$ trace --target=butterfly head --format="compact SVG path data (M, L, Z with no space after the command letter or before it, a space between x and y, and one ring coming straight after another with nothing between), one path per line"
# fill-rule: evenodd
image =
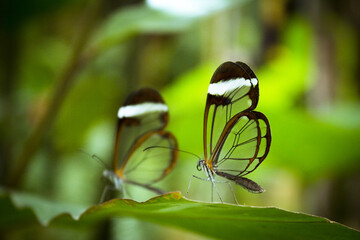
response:
M204 168L205 160L204 159L200 159L199 161L198 159L197 166L196 167L198 171L202 171Z
M103 172L103 177L108 180L115 189L120 190L123 188L123 180L113 171L106 169Z

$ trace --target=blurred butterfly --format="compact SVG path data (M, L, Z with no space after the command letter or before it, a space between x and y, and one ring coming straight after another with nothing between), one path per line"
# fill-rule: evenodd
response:
M260 185L249 179L244 177L256 169L264 160L268 154L271 142L271 133L268 119L261 112L253 111L256 107L259 99L259 85L258 80L253 71L245 63L239 62L225 62L219 66L212 77L208 90L204 116L203 140L204 146L204 159L199 160L197 164L197 169L206 173L207 179L202 180L211 181L216 190L221 201L221 197L215 186L215 176L217 175L225 178L231 181L253 193L262 193L264 190Z
M105 169L102 175L109 180L110 185L106 186L101 198L102 202L108 189L115 189L125 194L124 184L130 184L142 187L158 194L162 194L163 190L150 186L159 181L169 174L174 167L177 161L177 142L175 137L169 132L164 130L168 122L169 117L168 108L161 96L157 91L149 88L143 88L129 95L118 112L118 121L113 160L113 170ZM165 147L166 151L155 149L144 151L145 149L155 145Z

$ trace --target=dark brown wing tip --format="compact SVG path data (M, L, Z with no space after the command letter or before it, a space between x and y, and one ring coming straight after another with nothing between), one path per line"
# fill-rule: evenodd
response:
M239 61L235 62L228 61L223 63L215 70L215 71L211 79L211 83L213 83L217 82L221 80L225 80L235 78L241 76L245 76L248 78L257 78L255 74L248 65L244 63Z
M150 88L142 88L132 93L126 98L126 99L123 105L123 106L130 105L140 104L141 103L148 102L165 103L159 92L154 89Z
M237 76L245 73L237 64L229 61L222 63L215 71L211 79L210 83L215 83L220 81L230 79L235 77L233 76Z

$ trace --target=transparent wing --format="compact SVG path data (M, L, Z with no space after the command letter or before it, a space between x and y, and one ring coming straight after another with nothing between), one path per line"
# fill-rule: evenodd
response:
M212 154L223 130L228 122L236 115L243 111L252 110L257 106L259 94L258 81L252 70L244 63L239 62L235 63L227 62L219 66L212 78L208 90L207 100L205 109L204 124L204 147L205 159Z
M264 161L268 154L270 149L271 143L271 134L270 125L268 120L264 114L260 112L252 111L253 115L254 114L258 121L261 136L260 141L258 148L259 149L256 158L250 164L246 170L242 173L241 172L241 176L245 176L253 171Z
M136 141L129 154L127 159L123 162L122 166L117 170L116 174L121 177L125 181L145 185L149 185L160 180L170 173L177 161L177 142L174 136L170 132L164 131L153 131L145 134ZM150 147L154 147L147 150L144 150Z
M125 160L127 158L137 139L143 135L151 131L161 130L164 129L167 124L169 116L168 115L168 109L161 96L157 91L149 88L144 88L129 95L124 104L118 111L118 125L113 158L113 168L115 172Z
M215 172L219 175L244 176L256 169L266 157L269 151L271 142L271 135L269 123L266 117L262 113L253 111L246 111L239 114L229 121L220 137L218 144L215 148L215 152L211 157L211 162Z

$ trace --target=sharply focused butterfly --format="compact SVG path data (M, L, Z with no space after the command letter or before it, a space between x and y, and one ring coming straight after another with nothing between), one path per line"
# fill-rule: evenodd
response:
M149 88L143 88L133 93L126 99L124 105L118 110L118 122L113 161L113 170L104 170L103 176L110 181L111 186L107 186L104 190L102 200L104 195L109 187L121 191L124 195L125 191L123 184L124 183L140 186L154 192L159 194L163 193L161 190L151 186L154 183L159 181L169 174L174 167L177 161L177 142L175 137L169 132L164 130L169 118L168 109L161 96L157 91ZM167 148L165 152L158 149L144 150L154 145Z
M259 99L259 83L253 71L245 63L239 62L225 62L216 70L210 82L205 109L204 118L203 138L204 148L204 159L199 160L197 166L198 171L203 170L207 176L206 180L211 181L215 188L215 175L220 176L232 181L253 193L260 193L264 191L262 187L253 181L244 177L253 171L261 164L268 154L271 142L271 135L269 122L265 115L259 112L253 111L256 107Z

